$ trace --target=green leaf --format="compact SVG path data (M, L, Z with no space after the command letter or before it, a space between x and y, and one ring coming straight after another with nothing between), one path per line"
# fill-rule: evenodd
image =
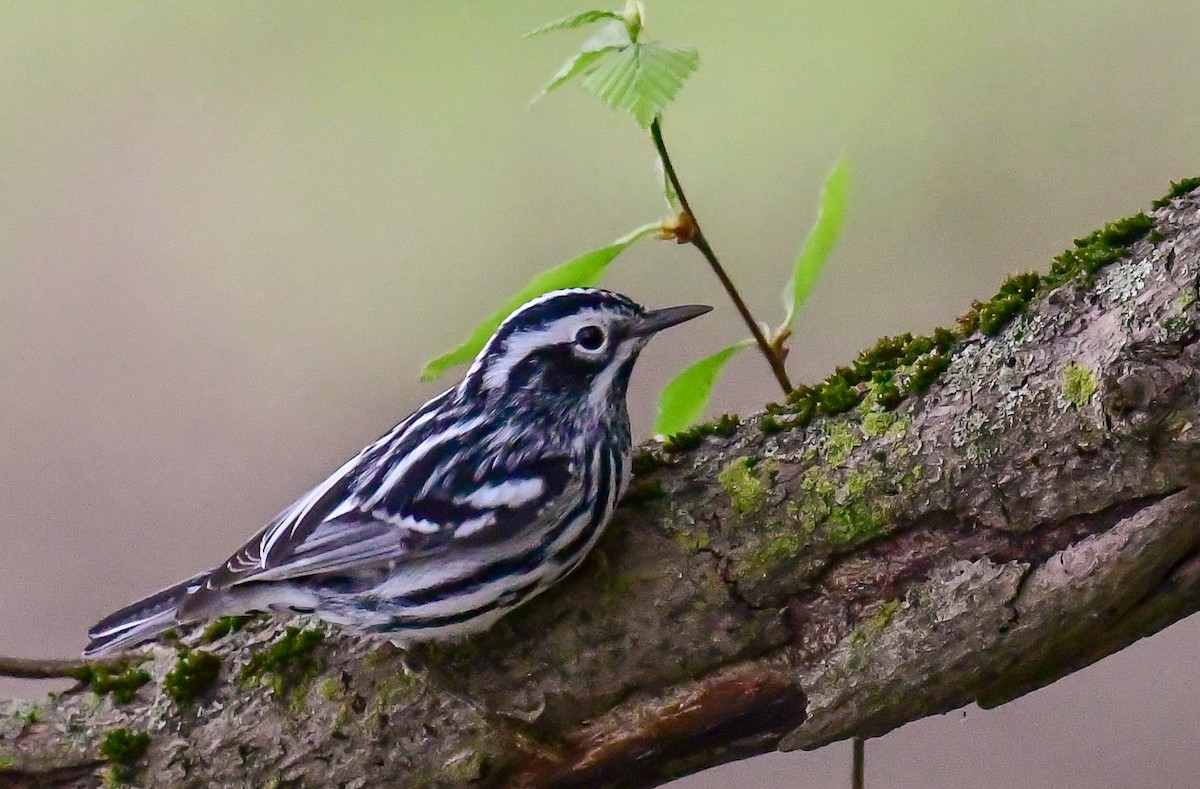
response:
M786 316L779 329L789 328L800 306L804 303L839 235L845 212L849 180L848 161L843 157L834 166L823 184L817 218L798 255L792 276L783 291L783 300L786 312Z
M737 352L754 344L754 340L745 340L728 347L689 366L676 375L663 390L659 397L657 417L652 431L655 436L666 437L686 429L700 418L709 400L712 389L724 366Z
M526 34L527 38L551 32L578 28L605 19L622 21L622 16L612 11L596 10L589 10L564 17L544 25Z
M695 49L677 48L655 43L635 43L627 46L612 56L596 63L583 74L580 85L614 109L631 114L643 128L647 128L677 94L684 82L698 66L699 56Z
M532 103L537 101L551 91L559 87L595 64L601 57L610 52L621 50L631 45L628 33L620 23L606 25L583 44L579 51L566 61L563 65L552 77L546 86L533 98Z
M600 281L609 263L634 242L659 230L659 225L655 223L643 226L605 247L587 252L538 275L494 313L477 325L468 338L452 350L428 362L421 372L421 381L430 381L439 377L447 370L454 366L471 362L488 341L497 328L509 314L528 301L552 290L575 287L592 287Z

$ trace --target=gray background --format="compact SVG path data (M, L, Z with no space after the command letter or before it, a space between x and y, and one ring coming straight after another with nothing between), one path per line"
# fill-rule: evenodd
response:
M581 36L520 41L523 31L578 7L573 3L55 2L2 0L0 21L0 654L71 656L96 617L221 558L283 506L438 389L415 380L421 362L446 348L536 271L661 216L651 149L642 132L573 87L529 109L526 103ZM811 218L820 179L841 152L852 160L851 207L842 241L796 326L793 378L815 380L880 335L946 324L1011 270L1045 266L1072 238L1143 207L1175 178L1199 173L1200 5L1182 2L687 2L651 1L648 34L699 46L703 65L665 118L668 141L708 234L757 311L774 321L785 270ZM1193 619L1053 686L994 712L971 709L907 726L869 746L871 787L1188 787L1200 784L1200 688L1194 670L1200 624ZM715 314L655 342L639 368L630 398L636 429L645 435L657 391L675 368L742 336L735 316L693 250L648 242L614 264L608 284L650 305L697 301L721 305ZM688 779L681 787L845 787L849 746L809 753L764 757ZM717 390L712 411L750 411L777 395L764 365L746 353ZM46 686L6 681L0 692L32 695Z

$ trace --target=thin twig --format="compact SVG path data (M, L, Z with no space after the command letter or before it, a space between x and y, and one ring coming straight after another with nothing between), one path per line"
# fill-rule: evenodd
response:
M855 736L852 741L853 750L852 765L852 789L865 789L865 742L864 738Z
M79 760L62 763L24 765L19 762L11 766L0 766L0 789L8 789L12 787L49 787L58 786L93 785L94 781L85 781L88 777L95 779L95 769L105 764L105 760L93 758L84 758Z
M87 669L103 668L110 671L122 669L129 664L129 657L123 657L95 660L55 659L35 659L6 657L0 656L0 676L29 679L78 678L79 673Z
M751 333L761 352L767 360L776 379L786 395L793 390L781 357L771 346L740 294L725 271L707 240L690 205L671 161L664 143L659 119L654 119L650 128L653 140L663 165L664 170L674 189L682 210L689 218L695 230L689 241L702 253L731 299Z

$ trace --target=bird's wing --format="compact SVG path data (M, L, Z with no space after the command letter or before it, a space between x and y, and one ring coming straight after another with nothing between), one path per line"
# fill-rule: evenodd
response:
M270 568L278 564L328 519L333 510L350 496L355 472L362 458L361 454L346 463L326 480L308 492L281 513L221 565L211 572L203 585L190 596L189 605L195 605L207 594L250 580L257 580ZM361 527L345 529L343 539L366 544L369 540L383 536L383 529L376 528L367 533Z
M428 557L458 547L485 546L490 543L519 537L529 526L555 520L544 516L570 497L573 472L569 458L561 456L541 457L502 472L482 478L465 493L462 487L425 492L417 491L400 503L371 505L359 495L330 510L327 517L300 540L289 540L284 551L277 546L267 554L267 560L242 571L232 583L289 579L314 575L347 573L383 564ZM259 543L253 541L226 564L237 559L243 567L251 563L253 555L241 556Z
M218 568L190 598L185 609L201 610L208 595L240 584L364 570L446 550L450 546L478 546L516 535L568 498L575 470L568 456L508 454L504 463L496 463L494 454L480 451L484 437L475 430L483 425L455 418L448 421L457 429L439 426L436 412L422 423L422 409L362 452L290 506ZM410 429L414 422L424 430Z

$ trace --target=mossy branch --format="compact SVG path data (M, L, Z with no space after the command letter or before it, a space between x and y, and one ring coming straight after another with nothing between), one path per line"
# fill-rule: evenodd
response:
M806 749L849 738L877 736L909 721L969 704L998 705L1076 670L1200 608L1200 499L1195 492L1200 430L1200 193L1181 188L1167 204L1081 240L1046 276L1020 275L954 329L926 338L896 337L770 412L697 430L685 441L637 457L637 497L624 506L593 557L567 582L468 643L422 650L422 660L437 671L411 671L398 650L374 640L262 621L224 625L154 648L141 665L96 675L113 690L78 688L39 705L11 701L0 708L0 784L95 787L107 780L161 785L648 786L715 764L775 749Z

